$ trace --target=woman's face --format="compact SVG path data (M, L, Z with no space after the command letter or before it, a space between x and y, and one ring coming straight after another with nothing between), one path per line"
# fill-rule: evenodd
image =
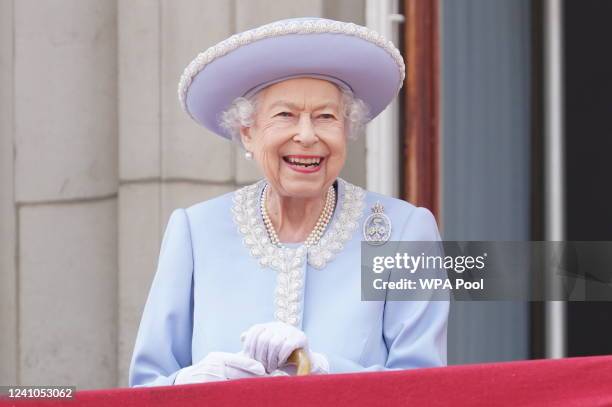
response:
M321 196L338 176L345 162L346 156L346 136L341 93L337 86L325 80L309 78L296 78L274 84L262 90L258 95L257 108L253 127L241 129L242 141L247 150L252 152L255 159L275 191L284 197L307 198Z

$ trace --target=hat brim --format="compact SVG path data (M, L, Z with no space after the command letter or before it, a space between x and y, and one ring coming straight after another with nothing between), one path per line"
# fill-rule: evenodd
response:
M243 45L209 63L193 77L185 96L185 106L188 112L195 120L208 129L226 138L230 137L219 124L220 114L227 109L235 98L242 96L262 84L277 82L283 78L306 76L326 76L335 78L348 85L355 95L366 103L370 110L370 118L377 116L395 97L400 89L403 78L396 60L383 48L373 43L357 37L338 33L316 33L312 34L292 34L269 37Z

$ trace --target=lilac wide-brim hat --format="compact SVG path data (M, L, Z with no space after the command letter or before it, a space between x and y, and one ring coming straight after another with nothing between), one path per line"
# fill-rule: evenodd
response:
M360 25L319 18L300 18L279 21L234 35L199 54L187 67L181 77L178 88L178 96L183 109L197 122L213 132L227 138L231 137L220 125L220 114L231 105L235 98L252 94L266 86L289 78L304 77L323 78L349 89L367 104L370 110L370 120L382 112L398 93L405 77L405 65L400 53L393 43L374 31Z

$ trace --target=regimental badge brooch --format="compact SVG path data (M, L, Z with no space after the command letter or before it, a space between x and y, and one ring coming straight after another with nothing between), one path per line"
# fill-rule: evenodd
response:
M363 237L365 241L371 245L382 245L389 240L391 233L391 222L388 216L384 212L384 207L380 202L376 202L376 204L371 208L372 212L366 219L363 225Z

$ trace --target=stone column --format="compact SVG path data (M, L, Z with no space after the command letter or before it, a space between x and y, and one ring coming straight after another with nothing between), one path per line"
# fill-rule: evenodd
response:
M162 226L164 226L173 209L189 206L197 202L217 196L234 189L234 179L232 145L225 140L212 134L191 120L182 110L177 100L177 87L179 78L187 64L200 52L231 35L233 31L232 19L233 7L232 2L215 0L186 0L179 2L168 0L161 0L161 33L160 37L162 54L161 66L161 134L162 152L161 172L164 182L161 194L162 216Z
M17 344L17 291L16 244L16 207L14 197L14 179L13 110L13 0L0 0L0 155L0 328L0 383L17 383L18 369Z
M18 246L17 283L18 352L19 370L17 381L24 384L73 384L82 389L115 386L116 363L117 254L116 237L117 156L116 111L116 3L111 1L85 0L58 0L51 2L21 0L13 3L14 45L14 179L17 226L15 234Z

